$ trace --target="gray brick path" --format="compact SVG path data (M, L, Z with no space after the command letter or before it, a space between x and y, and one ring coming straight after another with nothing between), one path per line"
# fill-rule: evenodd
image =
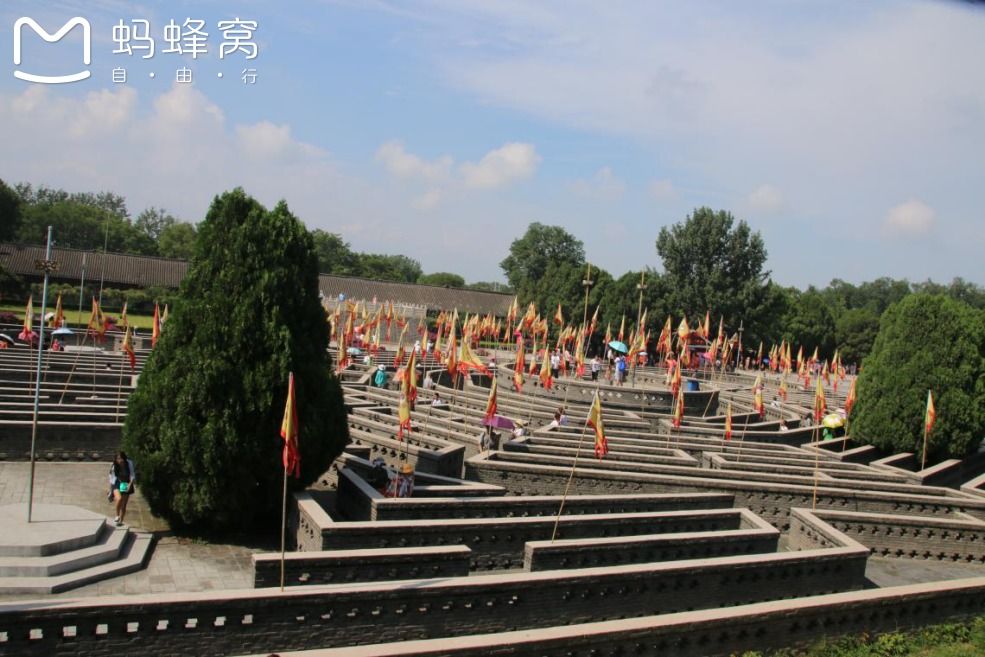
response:
M56 595L51 598L68 598L114 594L135 594L155 592L180 592L243 588L252 588L251 554L261 550L242 546L200 542L168 535L169 527L165 521L152 515L139 491L139 462L137 492L128 505L127 524L136 530L161 534L147 568L139 572L107 580ZM94 463L57 463L41 462L36 464L34 496L37 502L70 504L112 517L114 507L106 501L108 464ZM27 501L29 464L21 462L0 462L0 505ZM0 596L4 600L37 596Z

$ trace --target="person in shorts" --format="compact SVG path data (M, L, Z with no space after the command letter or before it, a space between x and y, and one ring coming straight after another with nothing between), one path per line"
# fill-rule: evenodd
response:
M116 456L109 475L110 483L112 487L115 504L116 516L113 520L118 527L124 523L129 498L133 492L136 479L135 466L133 460L129 459L124 451L119 451Z

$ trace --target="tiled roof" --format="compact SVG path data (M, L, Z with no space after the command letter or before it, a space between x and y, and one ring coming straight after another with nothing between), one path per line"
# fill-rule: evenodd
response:
M463 312L505 315L512 301L512 296L500 293L329 275L322 274L318 285L325 296L334 299L343 293L349 300L388 300L440 310L451 310L455 308ZM141 287L155 286L177 288L188 269L188 261L153 257L85 251L65 248L53 248L53 257L59 264L59 269L50 276L55 282L78 282L82 276L83 258L85 259L85 275L88 280L104 279L106 286ZM34 262L44 258L44 246L2 243L0 247L0 267L14 274L27 277L40 276Z
M87 251L65 248L52 248L52 258L59 263L59 269L51 274L51 280L58 282L76 282L81 279L84 265L86 280L104 280L106 286L145 287L153 286L177 288L188 269L188 261L162 258ZM43 246L0 243L0 266L12 273L27 277L40 276L34 261L44 259L45 251Z

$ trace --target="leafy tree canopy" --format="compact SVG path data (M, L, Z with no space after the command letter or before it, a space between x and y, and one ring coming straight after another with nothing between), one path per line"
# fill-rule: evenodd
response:
M879 329L879 315L868 307L848 309L839 314L835 323L835 334L838 348L844 363L850 363L861 364L863 360L870 352Z
M536 222L530 224L525 234L511 243L509 254L500 264L510 285L523 297L534 296L529 293L536 289L543 280L550 264L560 265L565 264L581 267L585 262L585 254L582 242L573 236L560 226L546 226Z
M15 237L21 222L21 199L15 190L7 186L0 178L0 240L9 240Z
M417 282L423 284L456 288L461 288L465 287L465 279L461 276L453 273L445 272L436 272L434 273L422 275Z
M796 295L789 307L783 321L784 327L784 339L797 346L803 346L806 355L810 355L817 348L822 359L832 356L835 348L835 321L834 316L823 295L812 286L806 291Z
M322 474L347 443L347 427L339 382L331 372L326 317L318 299L318 268L312 237L282 202L269 211L239 189L217 197L200 226L193 258L170 317L130 399L123 440L124 448L136 458L143 492L153 510L176 526L200 530L239 530L278 526L282 479L280 424L284 409L289 371L295 372L300 432L301 478L289 480L292 488L304 488Z
M770 297L769 272L764 270L767 254L762 237L743 221L736 222L730 213L703 207L697 209L682 222L660 230L656 243L657 252L662 259L668 304L675 315L704 316L708 310L717 315L724 315L725 322L733 331L742 321L746 327L763 323L773 303Z
M189 260L193 255L196 236L197 232L195 226L189 223L179 222L167 226L162 229L157 240L158 253L163 257Z
M922 451L924 418L928 390L933 391L938 419L929 440L927 464L949 458L962 458L976 451L985 433L985 326L982 313L961 302L942 295L911 294L890 307L882 317L878 334L857 382L858 402L853 413L851 432L854 437L890 452L912 451L919 459Z

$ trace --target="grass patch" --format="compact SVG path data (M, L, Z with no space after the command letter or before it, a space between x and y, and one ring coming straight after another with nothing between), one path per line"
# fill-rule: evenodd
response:
M749 651L735 657L973 657L985 655L985 616L965 622L936 625L909 632L894 632L873 636L865 635L822 641L804 649L788 649L763 653L756 651Z
M86 328L91 312L91 305L84 307L82 314L78 312L77 305L74 309L63 307L67 323L70 328ZM151 330L153 323L153 315L132 314L128 312L128 322L133 328ZM0 313L11 313L17 316L19 322L23 321L26 307L22 304L15 305L11 304L0 304ZM108 310L104 313L117 320L119 319L119 308L116 312ZM34 308L36 316L40 311L40 299L37 299ZM48 312L54 312L54 304L49 302Z

